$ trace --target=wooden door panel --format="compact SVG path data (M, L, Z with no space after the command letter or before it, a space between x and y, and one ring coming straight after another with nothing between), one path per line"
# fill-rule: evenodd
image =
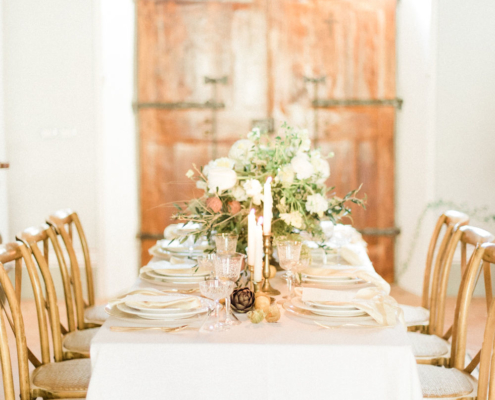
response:
M361 195L367 194L367 203L366 210L359 207L353 207L353 223L358 229L365 228L389 228L394 226L394 134L395 110L391 107L360 107L322 109L319 113L319 124L321 128L320 145L325 154L331 151L335 152L335 157L329 160L331 168L331 175L326 183L331 186L336 186L336 194L342 196L362 183ZM364 238L369 242L370 256L378 272L391 281L393 278L393 239L386 237L375 237L369 236Z
M194 2L141 0L138 3L138 96L140 102L205 102L213 97L211 85L205 85L204 76L216 78L228 75L229 85L219 87L219 98L226 103L227 108L236 113L253 112L258 113L256 118L260 118L259 110L266 114L266 20L263 8L258 2L246 3L230 3L203 1Z
M311 102L314 96L313 87L304 81L304 77L326 77L326 82L320 85L318 97L325 99L366 99L395 98L395 0L318 0L303 2L292 0L273 0L269 3L269 47L273 67L271 75L273 82L272 105L278 119L285 117L310 126L312 121Z

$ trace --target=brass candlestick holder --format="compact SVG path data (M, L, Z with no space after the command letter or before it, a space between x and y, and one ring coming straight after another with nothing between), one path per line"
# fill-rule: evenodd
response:
M270 261L272 257L273 252L272 241L272 235L263 235L264 243L264 254L265 254L263 271L264 281L261 290L266 293L272 295L279 295L281 291L275 290L277 289L272 288L269 281L271 272L270 269Z
M254 279L254 265L249 265L248 268L250 272L250 281L248 284L249 289L255 293L259 292L262 290L261 287L261 280L260 282L256 282Z

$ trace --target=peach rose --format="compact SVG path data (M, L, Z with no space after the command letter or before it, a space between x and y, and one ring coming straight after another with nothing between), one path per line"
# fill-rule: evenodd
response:
M206 200L206 206L211 209L214 213L218 213L222 208L222 203L220 199L216 197L211 197Z
M240 202L236 201L230 201L228 204L228 208L230 213L234 215L241 211L241 206Z

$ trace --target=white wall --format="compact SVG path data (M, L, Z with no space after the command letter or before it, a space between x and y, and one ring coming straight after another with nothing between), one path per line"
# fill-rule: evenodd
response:
M3 100L4 100L3 77L3 65L1 61L4 53L3 46L3 29L0 29L0 163L4 163L8 161L7 156L5 135L4 114L4 105ZM6 169L0 169L0 233L4 238L9 236L8 208L7 185L7 179L8 175ZM2 21L3 19L3 3L0 1L0 27L3 27Z
M495 90L495 24L495 3L490 0L467 2L459 0L401 0L398 5L398 95L404 99L404 109L399 112L397 140L397 180L398 184L397 221L403 232L398 243L397 268L399 283L408 290L418 293L422 291L422 280L427 246L432 227L438 215L448 208L455 207L470 214L475 225L495 230L495 224L483 221L485 216L495 215L495 187L492 173L495 169L493 150L495 143L495 104L491 99ZM428 203L431 205L417 231L419 220ZM417 233L420 239L412 243ZM486 205L486 210L478 209Z
M10 240L19 231L29 226L41 224L48 214L60 208L71 207L80 213L90 241L95 246L96 228L96 142L97 136L95 118L94 42L93 5L91 0L51 0L47 2L32 0L4 0L4 51L5 123L8 157L11 164L9 175Z
M135 151L135 129L132 110L134 29L133 0L4 0L3 24L5 107L5 126L8 158L10 162L8 193L10 213L9 240L13 239L14 234L29 226L41 224L48 214L60 208L70 207L78 212L83 222L97 268L97 295L107 297L115 290L121 289L132 282L137 273L137 193Z

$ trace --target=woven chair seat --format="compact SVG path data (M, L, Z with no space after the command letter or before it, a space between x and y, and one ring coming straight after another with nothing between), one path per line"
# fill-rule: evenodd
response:
M83 396L87 391L91 375L91 363L90 359L77 359L66 361L46 364L35 369L32 374L32 384L35 388L50 392L80 392Z
M110 316L105 312L105 308L104 304L99 306L93 306L85 309L84 315L86 322L102 325L108 318Z
M428 335L415 332L408 332L408 337L410 340L413 351L414 357L428 357L432 358L437 357L444 356L448 355L450 348L449 343L445 340L435 335Z
M89 356L90 346L91 341L96 334L100 328L93 328L71 332L64 337L63 345L66 350L72 352L84 354Z
M405 321L407 326L424 325L428 325L429 320L430 311L422 307L415 307L407 305L399 305L403 312Z
M417 365L424 398L457 398L463 396L476 397L477 384L474 378L470 375L453 368L447 368L429 365L423 365L419 364Z

